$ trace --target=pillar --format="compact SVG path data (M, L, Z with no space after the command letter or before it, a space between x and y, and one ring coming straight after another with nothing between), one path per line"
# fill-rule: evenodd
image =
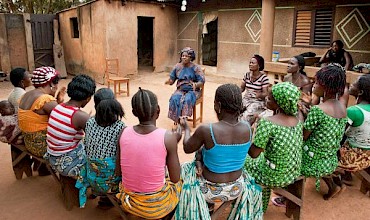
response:
M274 30L275 10L275 0L262 0L262 16L261 21L262 19L261 30L260 45L260 49L259 51L260 55L264 57L265 61L272 61L273 43Z

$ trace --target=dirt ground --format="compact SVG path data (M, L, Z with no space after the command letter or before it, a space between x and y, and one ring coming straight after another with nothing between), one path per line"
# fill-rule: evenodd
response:
M84 209L75 208L71 211L66 211L63 205L60 190L57 184L51 176L39 177L36 171L33 177L26 178L25 175L22 180L16 180L12 170L10 151L8 144L0 143L0 167L2 167L0 174L0 219L6 220L19 219L17 220L30 219L95 219L119 219L119 214L117 210L113 208L105 211L97 208L97 199L88 201ZM348 220L369 219L370 213L370 198L359 191L360 185L360 181L356 178L355 185L347 188L340 196L329 201L323 200L321 194L315 191L314 183L314 179L307 179L304 195L304 200L302 220L314 220L318 219L331 220L337 219ZM163 85L168 76L168 73L157 73L143 72L130 81L131 96L137 91L139 86L144 89L148 89L157 94L161 108L161 114L157 123L157 126L169 129L172 127L172 122L167 118L168 104L169 97L175 89L174 86ZM213 108L214 93L217 87L222 83L240 83L238 79L229 78L206 74L205 94L204 119L203 123L215 122L216 118ZM132 98L121 96L118 99L124 107L126 115L123 120L128 126L137 123L136 118L132 115L130 102ZM270 204L264 219L269 220L280 220L287 219L284 214L285 210ZM0 100L6 99L12 88L10 82L0 82ZM183 152L181 141L178 150L181 163L192 159L193 155L188 155ZM94 113L92 100L83 110ZM70 81L67 79L61 81L60 85L66 85ZM322 189L325 193L327 188L322 184ZM104 85L98 85L99 89Z

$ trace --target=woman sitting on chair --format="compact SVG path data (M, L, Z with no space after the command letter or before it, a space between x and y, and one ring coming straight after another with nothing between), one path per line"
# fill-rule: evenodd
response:
M238 118L242 108L242 94L240 88L234 84L225 84L217 87L214 104L214 109L217 115L219 122L208 124L204 124L197 128L194 134L190 136L190 130L186 120L182 119L180 122L185 131L183 142L185 153L189 153L197 152L195 164L193 163L185 164L182 168L182 177L184 181L183 193L182 193L178 210L175 215L179 219L199 219L205 215L209 215L205 203L207 202L211 212L215 202L225 202L234 200L241 196L240 203L233 206L240 210L249 210L242 212L252 219L259 219L262 215L261 189L247 173L243 172L243 167L251 144L252 134L250 126L247 122L240 122ZM187 198L195 194L194 192L198 192L197 197L200 192L205 200L199 201L199 208L195 205L189 205L193 208L187 208L185 203L188 203ZM197 171L198 177L194 177L195 167L197 165ZM200 188L194 183L199 181ZM229 216L229 219L235 219L235 216ZM231 212L238 215L240 213Z
M116 197L121 200L124 211L146 219L171 219L174 210L179 200L179 194L181 189L180 172L180 167L177 149L177 144L181 136L156 126L156 122L159 116L160 110L156 95L150 91L141 89L133 96L131 101L133 114L139 119L139 124L126 127L119 138L120 153L117 161L116 168L121 168L122 174L122 186ZM169 178L166 178L166 166L168 170ZM121 173L118 169L116 173Z
M195 59L195 54L194 50L189 47L185 47L181 52L180 62L176 64L170 75L170 78L164 83L166 84L173 85L177 81L176 85L177 89L171 97L169 101L169 108L168 117L173 120L175 124L179 123L179 117L191 117L192 115L196 100L200 95L200 89L205 82L205 78L201 68L199 65L192 63Z

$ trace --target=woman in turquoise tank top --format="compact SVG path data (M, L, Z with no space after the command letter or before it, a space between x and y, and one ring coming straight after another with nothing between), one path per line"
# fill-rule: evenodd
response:
M248 151L249 151L251 138L251 129L248 123L241 122L237 119L242 111L242 96L240 88L234 84L227 84L219 86L216 92L214 104L214 109L217 115L219 122L208 124L203 124L198 127L192 136L190 130L185 118L179 121L185 131L183 143L185 153L191 153L196 152L197 176L194 181L199 182L199 185L189 183L189 178L195 169L191 165L182 167L182 178L184 181L183 191L180 200L181 204L183 198L188 198L198 191L203 201L198 201L200 206L206 202L211 212L215 202L222 202L234 200L240 196L244 201L233 205L240 210L246 210L247 215L255 217L251 219L258 219L262 218L262 198L261 189L247 173L243 172L243 168ZM193 209L186 208L187 216L181 216L184 212L180 203L176 214L176 218L181 219L184 217L187 219L198 219L199 216L188 216L198 212ZM191 192L185 196L184 195L189 187ZM203 212L204 207L198 209ZM207 213L202 213L202 218ZM247 196L241 196L244 192ZM240 219L236 217L230 219Z

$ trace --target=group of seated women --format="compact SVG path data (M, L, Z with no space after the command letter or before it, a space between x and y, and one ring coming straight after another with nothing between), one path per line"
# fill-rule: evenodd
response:
M186 119L191 116L198 90L205 81L204 75L198 65L192 63L196 53L190 48L185 48L181 53L181 62L175 66L167 83L172 85L177 81L177 90L170 99L170 109L168 115L181 129L167 130L156 126L160 111L157 96L151 91L140 88L131 99L132 113L140 122L134 126L124 124L121 120L125 113L121 105L115 98L111 90L103 88L96 91L95 81L87 75L76 75L69 84L57 94L59 74L51 67L37 68L30 79L36 88L21 95L18 110L19 127L23 134L27 150L36 156L42 156L48 160L53 169L62 175L77 179L76 186L80 192L80 207L84 207L87 200L87 188L91 187L93 195L100 196L99 207L108 208L113 206L106 197L106 193L115 193L124 211L146 219L170 218L174 215L175 219L192 219L209 218L216 202L236 201L228 219L261 219L269 201L271 188L289 186L301 175L324 180L329 189L323 199L333 198L344 189L343 180L350 181L350 175L338 175L334 172L338 167L347 171L355 171L368 168L370 164L370 115L370 75L361 76L347 92L345 71L340 65L331 64L319 69L312 84L304 72L304 59L299 56L293 57L288 64L288 75L283 82L269 87L268 78L263 71L264 61L260 55L254 55L250 62L250 71L244 77L242 87L232 84L223 84L216 89L213 106L218 122L200 125L192 135ZM195 153L195 159L180 166L178 154L178 144L182 137L184 153ZM92 117L81 109L94 97L95 113ZM357 97L357 104L347 109L344 100L346 93ZM24 85L27 80L27 73L20 76L19 85ZM342 148L340 144L347 125L347 139ZM66 102L62 101L65 93L71 98ZM261 117L268 108L271 116ZM0 102L2 116L6 105ZM250 128L253 123L257 126L255 132ZM246 89L246 94L243 99L242 93ZM313 104L313 94L317 103Z

